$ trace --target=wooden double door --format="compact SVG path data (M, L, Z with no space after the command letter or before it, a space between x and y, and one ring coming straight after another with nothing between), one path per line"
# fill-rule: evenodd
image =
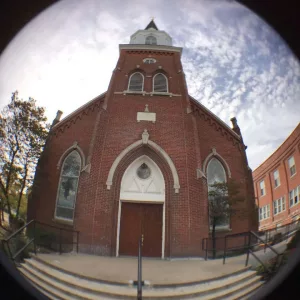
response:
M121 207L120 232L119 243L119 255L138 256L138 244L139 238L143 235L144 241L143 239L142 255L148 257L161 257L162 253L162 246L163 204L134 203L122 202Z

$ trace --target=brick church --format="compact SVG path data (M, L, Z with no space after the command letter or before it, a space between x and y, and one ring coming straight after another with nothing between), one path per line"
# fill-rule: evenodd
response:
M255 207L254 192L251 170L248 165L243 139L235 118L231 119L232 129L201 104L188 94L184 72L181 61L182 48L173 46L170 34L158 29L153 19L144 30L139 30L130 37L130 43L119 45L120 54L107 91L82 106L62 120L60 110L53 122L44 150L38 164L31 198L28 203L28 221L35 219L46 223L80 231L79 251L98 255L115 256L136 256L138 249L138 239L143 236L143 256L163 258L203 256L202 239L210 236L210 226L208 210L208 193L210 184L234 179L240 186L241 192L248 199L242 205L247 215L241 219L237 214L225 219L217 225L218 236L257 229L257 223L251 213Z

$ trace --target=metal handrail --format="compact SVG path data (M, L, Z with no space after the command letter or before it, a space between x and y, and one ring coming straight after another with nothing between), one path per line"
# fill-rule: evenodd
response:
M142 238L139 239L138 252L138 270L137 291L137 300L142 300L142 266Z
M34 251L35 255L37 254L36 247L36 224L40 224L41 225L46 226L60 230L59 231L59 243L60 255L62 252L62 244L61 233L62 231L66 231L74 233L75 231L76 235L76 249L78 254L79 242L79 231L65 228L63 228L53 225L47 224L33 219L27 223L20 228L9 236L8 238L2 240L2 245L6 244L10 258L15 262L15 260L32 242L34 246ZM31 224L33 224L34 228L33 229L33 237L30 241L14 254L12 254L9 244L9 241L21 232ZM71 243L74 244L74 242Z
M267 245L268 244L265 244L270 242L271 232L274 231L274 233L278 231L282 230L286 228L286 230L283 234L282 240L286 239L290 234L292 232L296 231L297 229L298 228L291 229L291 227L295 224L296 224L300 225L300 221L294 221L292 222L273 229L269 229L264 231L260 231L259 233L267 238L265 238L265 240L261 239L258 235L260 242L261 240L264 245L264 251L266 251ZM205 251L205 260L207 260L208 256L208 252L211 252L217 249L208 249L208 245L207 240L208 242L209 238L203 238L202 241L202 250ZM228 238L232 238L240 236L245 236L245 238L248 236L249 232L247 231L248 232L244 232L233 234L227 235L224 237L217 237L217 239L224 239L224 244L226 243L226 239ZM237 250L238 250L238 248L233 247L231 248L226 248L226 250L223 256L223 258L226 253L226 251ZM239 249L243 249L241 248L245 247L246 250L247 248L246 241L243 247L242 245ZM256 243L251 245L251 247L255 246L258 244Z

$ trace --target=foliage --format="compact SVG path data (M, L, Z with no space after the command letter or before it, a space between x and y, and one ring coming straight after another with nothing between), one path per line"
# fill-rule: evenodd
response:
M224 222L229 221L230 217L237 214L244 212L236 206L240 202L244 202L245 198L240 193L240 186L233 180L226 182L216 182L209 187L209 214L210 224L212 228L211 237L212 235L213 249L213 256L215 259L216 253L215 249L216 247L216 229L217 225Z
M300 230L298 230L287 245L287 248L288 250L296 248L298 245L299 247L300 241Z
M11 102L4 108L0 115L0 193L2 209L6 206L7 211L11 218L14 219L13 211L15 211L15 218L25 217L26 191L32 184L34 174L36 165L46 140L49 130L49 126L46 122L45 112L44 108L37 106L35 100L30 97L27 101L19 100L17 91L12 94Z

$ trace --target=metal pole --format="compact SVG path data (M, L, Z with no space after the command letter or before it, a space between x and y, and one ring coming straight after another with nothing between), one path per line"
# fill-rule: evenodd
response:
M224 248L223 263L224 265L225 263L226 253L227 243L227 239L225 235L224 241L225 239Z
M60 227L59 232L59 253L62 254L62 240L61 231L62 231Z
M34 251L35 255L37 255L36 246L36 223L34 220L33 227L33 240L34 238L33 242L34 246Z
M138 263L138 277L137 296L137 300L142 300L142 278L141 280L142 274L142 262L141 257L142 253L141 244L141 239L139 240Z
M248 237L249 235L247 250L247 255L245 265L246 267L248 265L249 257L250 250L251 240L251 232L249 232Z
M78 254L79 246L79 231L77 231L77 252Z

